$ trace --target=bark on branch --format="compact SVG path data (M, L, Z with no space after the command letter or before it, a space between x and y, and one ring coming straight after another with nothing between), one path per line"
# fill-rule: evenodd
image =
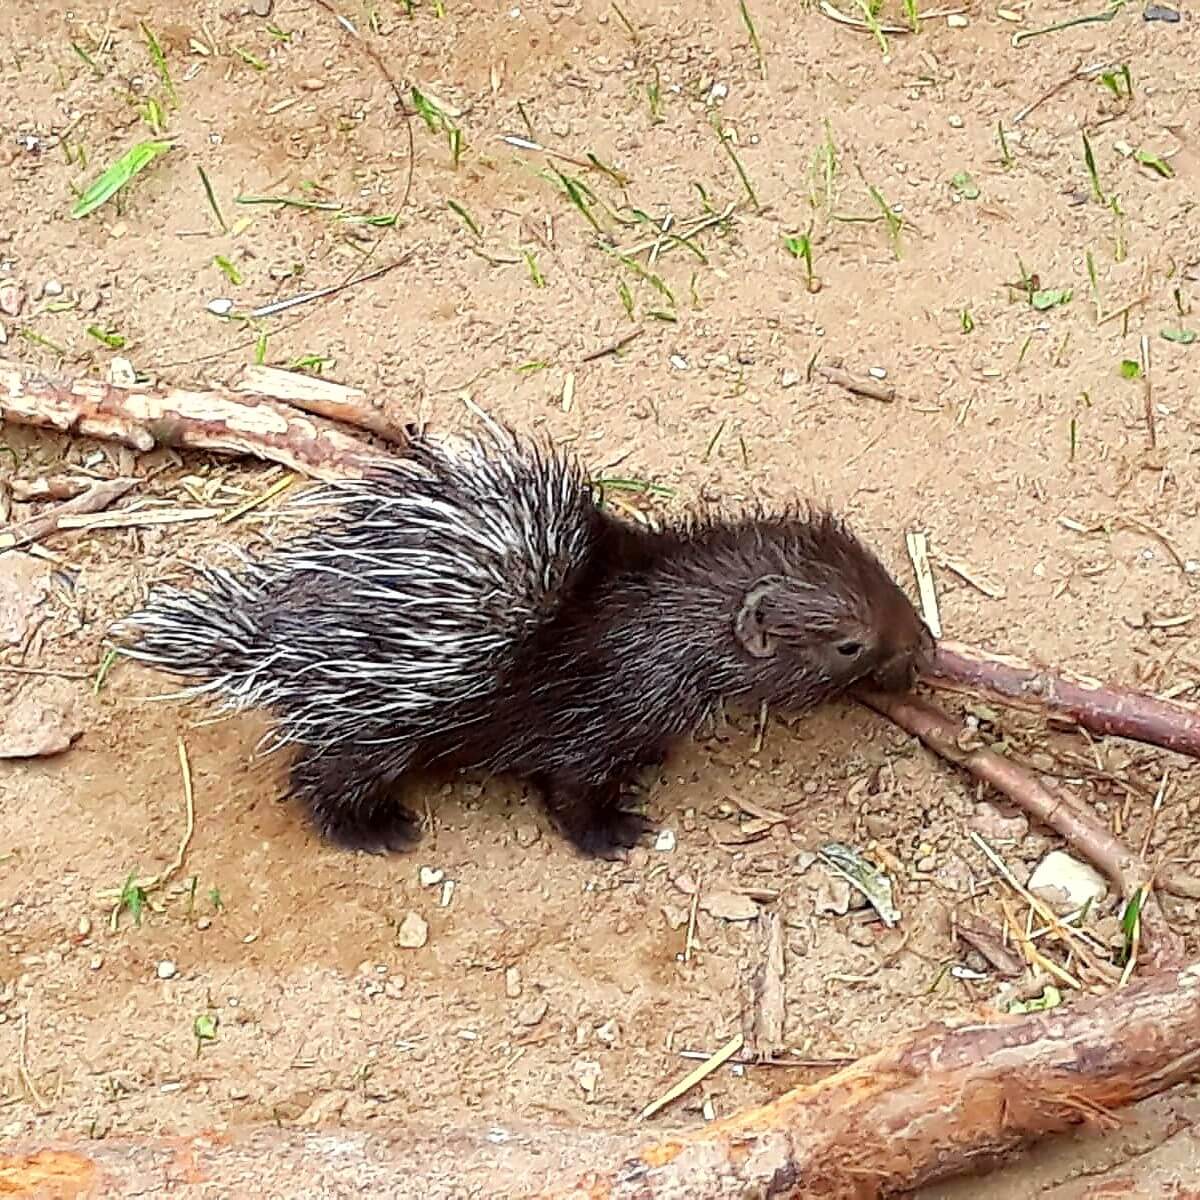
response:
M732 1200L754 1195L784 1200L876 1200L993 1164L1024 1143L1082 1124L1112 1125L1114 1110L1200 1075L1200 964L1162 974L1101 998L1083 997L1064 1009L1017 1017L933 1025L816 1084L792 1090L771 1103L693 1130L664 1133L603 1133L542 1127L433 1132L403 1127L385 1135L351 1131L300 1132L268 1128L195 1138L120 1138L17 1147L0 1156L0 1194L25 1197L46 1194L92 1197L127 1195L350 1195L437 1200L477 1193L498 1200Z
M1179 704L1067 672L1053 672L1016 657L993 654L964 644L942 641L925 679L936 688L986 697L1010 707L1039 712L1069 720L1095 734L1119 736L1200 758L1200 713Z
M0 420L123 443L143 452L165 446L253 456L282 464L305 475L325 479L360 475L373 453L367 444L326 421L303 414L295 408L260 395L239 394L223 389L188 390L179 388L123 387L92 379L65 380L47 376L25 363L0 360Z

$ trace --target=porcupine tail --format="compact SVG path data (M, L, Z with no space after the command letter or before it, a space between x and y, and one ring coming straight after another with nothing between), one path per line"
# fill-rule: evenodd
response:
M575 461L520 439L492 423L485 434L449 447L424 436L415 437L403 458L383 459L363 478L315 486L292 501L292 511L316 514L307 530L258 559L241 552L236 568L199 567L193 586L156 588L145 607L113 628L118 652L185 682L171 698L207 697L222 711L263 707L281 719L274 740L324 745L352 736L358 740L415 734L424 724L485 693L527 637L552 617L595 535L595 508L585 475Z

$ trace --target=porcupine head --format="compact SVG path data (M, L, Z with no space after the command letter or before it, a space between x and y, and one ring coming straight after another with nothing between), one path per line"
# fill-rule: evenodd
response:
M786 708L805 708L858 684L889 692L909 689L933 650L933 639L909 599L881 563L831 512L812 512L805 519L772 521L742 528L744 554L758 574L747 582L735 609L733 630L745 664L745 698Z

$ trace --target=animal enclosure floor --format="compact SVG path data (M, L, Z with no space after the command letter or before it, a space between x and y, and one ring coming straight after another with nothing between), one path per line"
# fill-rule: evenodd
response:
M386 398L389 415L454 430L470 424L466 398L497 417L572 445L622 503L666 517L691 505L829 499L913 590L904 534L928 533L946 636L1193 700L1200 698L1200 408L1200 58L1195 11L1171 24L1127 4L1113 19L1012 41L1084 11L1060 4L966 5L966 27L937 16L880 43L807 4L760 0L714 2L393 3L340 3L405 94L417 153L409 193L408 131L378 65L320 4L151 0L0 5L0 321L3 355L68 375L106 375L115 356L180 387L228 382L250 361L311 370ZM950 936L952 913L1003 923L1001 899L1024 914L970 836L981 833L1021 879L1058 843L865 710L840 704L798 723L736 715L712 737L682 745L649 790L649 813L674 840L613 865L578 860L513 784L466 781L413 789L430 827L410 856L356 857L319 844L279 796L280 763L253 759L257 717L212 724L195 710L145 702L165 681L121 664L94 690L105 630L158 579L178 580L229 539L252 547L271 525L275 494L239 518L56 534L51 562L0 555L0 705L80 729L69 751L0 765L0 1140L203 1130L266 1121L317 1128L541 1122L618 1127L739 1029L762 952L758 919L740 914L748 892L785 923L786 1050L823 1061L864 1054L932 1019L973 1010L1004 983ZM1079 795L1154 860L1200 861L1200 773L1195 762L942 698ZM7 426L0 437L0 481L11 484L76 468L142 477L131 498L226 512L280 480L279 469L198 454L150 453ZM1196 1094L1176 1093L1140 1106L1122 1131L1065 1138L986 1182L987 1196L1069 1198L1161 1163L1197 1187ZM725 1066L654 1120L694 1123L772 1098L822 1069ZM834 840L891 864L903 921L892 931L851 906L813 854ZM91 216L70 219L76 192L158 126L175 144ZM186 828L179 739L190 763L196 824L177 874L119 913L99 894L170 866ZM222 317L342 281L410 256L383 277L249 323ZM813 361L895 388L892 401L852 393L823 379ZM1196 950L1196 905L1165 899L1170 919ZM1090 914L1098 938L1120 938L1111 897ZM981 1194L974 1182L928 1192L945 1200Z

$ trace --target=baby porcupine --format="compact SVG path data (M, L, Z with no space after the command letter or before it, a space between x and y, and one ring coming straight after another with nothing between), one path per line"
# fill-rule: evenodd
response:
M225 709L264 708L276 718L270 741L295 746L289 785L323 835L344 846L372 850L398 849L416 838L416 820L394 795L399 779L423 768L442 767L509 773L533 783L560 831L583 852L607 856L636 842L650 824L622 804L624 788L724 701L800 713L861 681L890 691L909 687L932 641L913 607L879 561L831 513L800 511L727 520L698 516L659 533L619 520L600 508L578 463L495 426L454 452L419 433L402 459L381 460L366 479L317 486L294 501L318 512L312 526L257 560L243 554L237 571L203 567L198 590L163 589L123 625L124 654L191 682L184 695L210 695Z

